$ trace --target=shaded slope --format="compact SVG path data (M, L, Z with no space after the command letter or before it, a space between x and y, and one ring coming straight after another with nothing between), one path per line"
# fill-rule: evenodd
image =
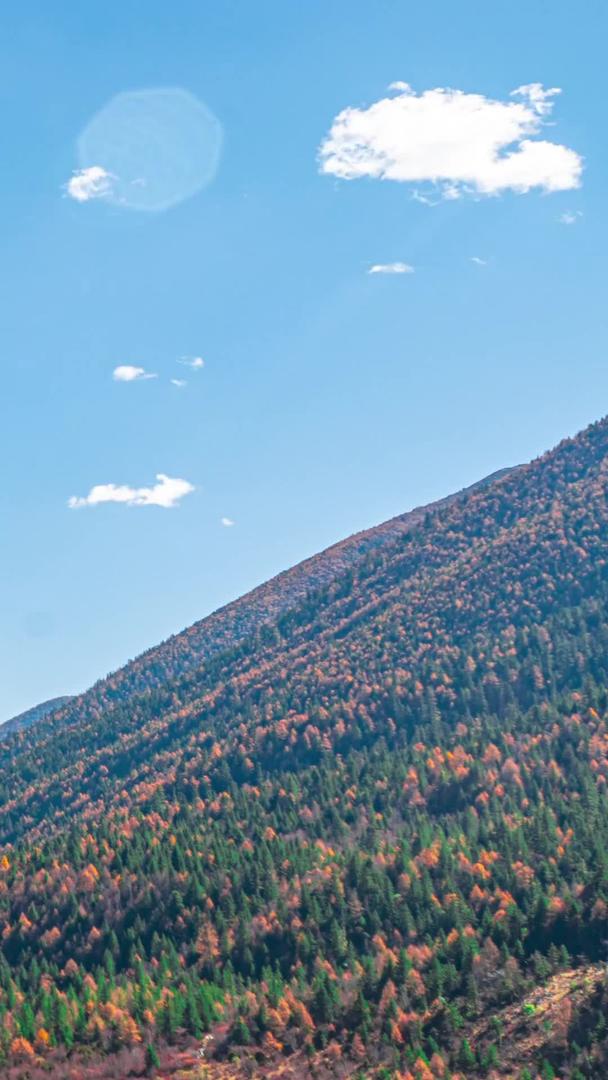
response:
M70 696L61 696L47 701L31 708L4 722L0 727L0 739L16 731L30 727L46 716L50 713L60 708L65 707L70 700Z

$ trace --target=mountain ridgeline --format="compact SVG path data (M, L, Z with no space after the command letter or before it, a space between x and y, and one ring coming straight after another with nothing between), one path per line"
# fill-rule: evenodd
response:
M45 716L56 710L65 706L70 699L68 696L61 696L39 704L23 712L0 725L0 739L16 731L30 727L36 723Z
M146 654L0 745L0 1047L6 1070L43 1068L76 1078L95 1055L122 1061L118 1075L169 1075L169 1059L196 1065L196 1049L207 1034L208 1077L268 1075L391 1077L600 1077L608 1072L603 966L608 930L608 423L602 420L539 459L330 548ZM555 993L551 1022L538 1019Z
M113 700L123 701L133 693L161 687L189 670L198 668L212 657L235 647L239 642L258 633L262 625L272 626L283 616L353 568L367 553L378 549L416 528L430 515L494 481L512 470L503 469L459 492L433 503L402 514L380 525L358 533L291 568L158 646L151 649L77 699L55 699L58 704L71 701L72 707L65 716L74 715L78 722L84 709ZM21 717L7 723L16 724ZM46 705L38 708L49 712Z

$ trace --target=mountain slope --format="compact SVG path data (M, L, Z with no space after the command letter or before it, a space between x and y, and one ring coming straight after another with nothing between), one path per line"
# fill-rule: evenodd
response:
M31 708L12 718L0 725L0 739L14 732L31 726L50 713L66 705L70 699L67 695L49 700Z
M256 1053L269 1062L284 1053L309 1054L320 1068L404 1076L483 1075L500 1067L500 1019L506 1008L572 968L572 955L596 965L608 936L608 506L608 422L602 421L543 457L441 504L337 546L142 657L51 716L0 743L0 931L0 1042L9 1060L30 1053L52 1058L75 1045L106 1052L150 1042L149 1069L164 1046L212 1031L212 1056L239 1055L245 1077ZM584 1030L571 1009L577 1039L547 1037L524 1067L600 1076L606 1059L602 1030Z
M305 601L312 591L323 589L355 567L367 553L381 548L418 527L427 517L483 488L515 470L505 468L463 490L431 504L416 508L379 525L355 534L280 574L159 645L147 651L79 697L72 699L69 713L81 717L82 711L116 700L124 701L131 694L155 689L204 663L217 654L236 646L266 623L272 624L288 611Z

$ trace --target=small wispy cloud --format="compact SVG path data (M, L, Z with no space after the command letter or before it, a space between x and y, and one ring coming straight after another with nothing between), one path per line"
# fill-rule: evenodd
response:
M195 370L201 369L205 366L205 362L201 356L193 357L185 356L179 358L178 362Z
M566 211L560 215L559 222L566 225L573 225L583 216L582 211Z
M409 274L414 273L414 267L407 263L398 261L384 264L373 264L368 270L368 274Z
M72 176L64 187L69 197L80 203L87 202L94 199L101 199L111 195L113 183L116 178L101 166L95 165L74 172Z
M186 379L172 378L170 380L171 384L177 388L181 389L186 387L187 383Z
M235 525L235 521L231 519L228 517L222 517L221 520L221 525L228 528L232 527Z
M437 206L440 200L431 198L423 193L419 192L416 188L412 192L411 197L414 201L418 202L423 205L431 207Z
M93 486L87 495L82 497L72 496L68 501L69 508L74 509L95 506L106 503L117 503L130 506L156 506L164 508L174 508L182 498L195 490L194 485L183 479L173 478L161 473L156 475L156 484L146 487L134 488L127 485L101 484Z
M130 382L157 378L156 374L147 372L144 368L132 365L118 365L113 372L113 380L120 382Z
M479 266L487 266L487 260L484 259L478 256L472 256L470 261Z

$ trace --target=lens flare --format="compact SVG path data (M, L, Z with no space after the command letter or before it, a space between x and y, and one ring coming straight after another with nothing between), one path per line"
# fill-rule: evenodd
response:
M159 212L174 206L202 190L213 180L219 164L223 138L222 125L210 110L192 94L180 88L164 88L123 92L111 99L88 123L77 141L80 169L101 168L110 180L100 197L106 202L138 211Z

